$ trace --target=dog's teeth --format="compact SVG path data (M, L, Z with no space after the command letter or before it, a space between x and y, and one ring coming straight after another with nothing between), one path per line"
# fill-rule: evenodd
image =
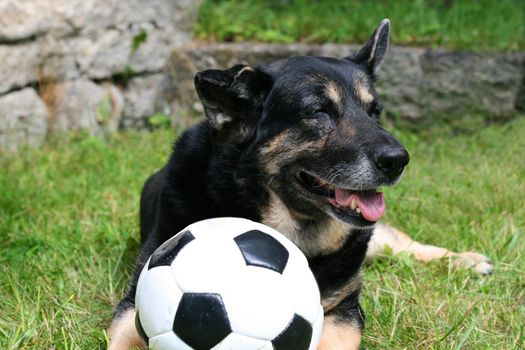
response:
M354 210L357 208L357 204L355 200L356 199L352 199L350 206L351 209Z
M360 208L356 208L355 210L359 215L361 212Z

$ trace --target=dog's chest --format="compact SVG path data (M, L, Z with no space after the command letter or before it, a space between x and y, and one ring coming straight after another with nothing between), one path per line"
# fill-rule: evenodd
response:
M261 222L266 225L271 227L284 235L288 238L308 257L312 257L327 254L337 250L342 246L344 239L349 234L349 227L344 223L334 219L330 219L323 223L305 225L301 220L295 217L281 200L271 191L269 203L264 209L261 214Z

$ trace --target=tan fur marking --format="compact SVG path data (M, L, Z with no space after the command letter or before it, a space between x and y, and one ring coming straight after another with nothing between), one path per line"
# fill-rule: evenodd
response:
M286 156L282 156L281 153L286 151L287 147L286 144L287 134L288 133L284 132L277 135L265 146L260 149L259 154L264 160L262 161L268 173L274 175L278 173L280 168L281 161Z
M354 126L350 125L350 123L346 121L344 121L340 129L343 136L349 139L353 138L357 132L356 128Z
M344 239L349 232L349 229L347 225L335 219L329 219L327 223L320 224L316 227L310 228L310 232L305 232L299 231L293 232L289 238L296 244L307 257L313 256L326 255L339 249L342 245Z
M252 67L248 66L243 67L235 76L234 79L236 79L246 71L253 72L255 71Z
M331 218L324 225L320 225L317 229L317 235L320 237L318 245L319 245L319 249L316 255L325 255L337 250L342 246L344 239L350 232L350 226L342 221L335 219Z
M336 83L332 81L328 81L326 84L325 89L326 87L326 93L327 97L331 99L336 105L340 105L342 100L342 94L339 87Z
M325 312L328 312L339 304L340 304L342 300L353 292L361 288L361 278L360 274L356 274L358 275L353 276L344 287L335 291L328 292L322 299L322 305Z
M413 240L406 234L390 226L378 224L375 229L371 240L369 244L369 248L367 252L367 257L380 253L387 246L391 248L394 254L405 252L411 254L418 260L427 261L456 255L457 254L444 248L422 244Z
M493 267L488 258L481 254L473 252L466 252L456 253L445 248L429 245L422 244L413 240L406 234L392 227L382 224L377 224L375 228L369 244L366 256L368 260L382 253L386 247L390 248L395 255L402 252L412 255L415 259L426 262L437 259L448 258L454 258L454 267L460 267L469 269L473 269L480 273L492 273Z
M338 322L333 316L325 316L321 338L317 350L358 350L361 340L361 332L358 327L350 323Z
M261 163L264 164L266 169L269 174L274 175L278 173L282 165L289 162L298 156L306 152L318 152L324 147L324 139L317 140L315 141L305 142L299 139L291 132L286 131L277 135L265 146L260 149L259 154L262 159Z
M277 135L265 146L260 150L260 153L264 155L268 154L272 154L279 150L282 146L286 138L286 132L284 132Z
M133 309L125 312L120 317L113 320L109 329L108 332L110 340L110 344L107 350L127 350L135 348L141 349L145 349L146 345L143 340L139 335L135 327L135 319L136 311Z
M301 228L299 221L309 219L303 214L295 212L291 212L288 208L274 192L270 191L270 198L268 206L261 213L262 223L275 229L280 232L288 238L307 256L325 255L340 248L343 242L344 237L349 233L349 227L344 223L338 220L331 218L317 227L311 228L312 232L304 232Z
M372 94L371 94L369 90L364 83L358 80L355 84L354 86L354 90L357 96L363 103L367 104L372 102L374 98Z
M295 236L295 232L299 231L300 227L298 221L293 218L290 212L286 206L277 196L274 192L270 191L270 198L268 207L263 211L261 222L266 225L271 227L280 232L289 238L293 237Z

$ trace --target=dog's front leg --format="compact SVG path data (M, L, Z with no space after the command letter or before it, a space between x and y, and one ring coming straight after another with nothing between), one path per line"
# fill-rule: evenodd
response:
M340 320L333 316L326 316L324 322L323 330L318 348L318 350L358 350L361 340L361 334L362 332L359 326L351 322L347 322Z
M155 246L150 241L142 247L132 279L130 287L123 299L119 303L116 308L113 319L108 331L109 339L109 343L108 350L119 350L146 349L147 346L137 330L135 324L135 319L137 314L135 308L135 294L139 276L147 260Z
M130 308L118 316L114 318L108 331L110 342L108 350L119 350L142 349L146 349L146 344L137 331L135 325L135 320L136 312L134 308Z
M384 224L377 224L375 228L367 250L366 258L369 260L382 253L386 247L390 248L393 254L404 253L411 255L418 260L426 262L437 259L447 258L451 258L455 267L470 269L482 274L490 274L493 270L493 266L489 258L484 255L474 252L463 252L457 253L444 248L420 243L410 238L406 233Z
M358 350L361 340L362 332L364 328L364 315L358 301L359 295L357 291L346 296L339 304L328 310L329 304L323 303L325 310L325 315L323 329L319 345L317 350Z
M135 322L136 313L135 306L135 299L136 289L139 277L142 270L147 261L155 249L160 245L159 238L160 236L157 231L153 231L149 236L147 240L141 249L131 281L130 287L124 297L119 303L116 308L113 319L108 332L110 342L108 350L144 349L147 347L144 341L140 336L136 329Z

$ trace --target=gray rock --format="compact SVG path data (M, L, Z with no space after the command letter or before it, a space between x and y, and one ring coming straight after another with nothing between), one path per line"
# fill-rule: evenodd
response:
M514 112L519 89L523 76L523 68L524 56L519 54L511 54L450 52L439 50L428 50L421 58L423 96L422 97L425 112L434 116L442 114L460 114L473 111L484 113L495 116L505 116Z
M383 104L388 112L409 119L415 119L419 118L424 114L422 104L422 85L423 72L420 65L420 58L424 50L420 49L403 48L393 47L389 51L379 72L379 78L377 88L383 100Z
M127 74L129 75L158 72L164 68L172 48L190 40L189 32L195 18L198 3L186 0L151 0L146 2L141 0L122 1L118 0L26 0L22 2L15 0L0 1L0 63L0 94L41 81L58 81L75 79L81 77L99 80L111 79L115 75ZM133 42L142 33L146 34L145 40L134 49Z
M98 34L92 37L85 37L73 40L70 45L75 56L75 61L81 75L94 79L107 79L119 74L132 74L162 71L169 57L172 45L170 33L150 27L146 29L138 28L126 31L111 29ZM145 41L134 51L132 43L135 37L144 30L147 36Z
M173 88L172 83L168 75L159 73L151 75L137 77L130 80L123 93L125 102L124 113L121 125L124 127L142 128L146 125L147 119L156 113L161 113L165 115L171 115L173 112L170 102L173 98L171 92Z
M199 62L198 60L191 56L191 51L184 49L180 50L175 50L172 55L169 64L169 73L172 79L176 84L173 92L175 97L174 105L176 110L190 112L192 111L194 105L196 105L198 109L202 110L202 106L200 106L200 101L194 87L194 77L197 72L204 69L203 66L206 66L206 63ZM213 55L201 55L213 61L208 67L219 67L220 65L214 60Z
M80 77L80 71L76 59L76 47L79 46L78 42L84 42L87 40L81 37L63 38L62 39L54 36L45 36L41 41L40 62L41 62L38 79L39 81L50 82L55 82L65 80L71 80Z
M474 112L497 117L512 115L516 108L524 104L523 92L525 53L482 53L456 52L427 49L391 47L379 74L378 90L383 98L386 112L410 120L434 120L456 118ZM193 76L197 71L212 68L224 68L240 63L257 64L297 55L316 55L338 57L345 57L359 49L359 45L306 45L302 44L282 45L243 43L233 44L213 44L200 47L190 46L176 49L170 59L170 71L173 78L177 82L176 105L189 111L199 102L193 87Z
M121 74L124 70L138 73L158 71L163 68L171 48L190 41L190 31L195 19L199 1L177 0L131 0L127 1L113 0L102 1L98 0L55 0L54 13L56 21L53 38L68 42L64 44L57 43L61 56L73 56L83 76L99 79L104 79L116 74ZM143 32L146 32L146 39L135 51L132 47L132 41Z
M150 0L146 1L140 0L130 0L126 1L116 0L54 0L54 7L55 17L69 24L71 31L75 31L82 35L87 35L113 28L122 30L147 23L158 29L163 29L170 31L190 32L195 19L200 1L182 0Z
M51 14L52 16L52 5L49 1L35 0L2 0L0 3L0 42L12 42L34 37L44 34L52 27Z
M173 48L189 42L200 0L127 0L0 0L0 99L8 98L9 104L15 91L30 86L38 86L51 114L49 130L72 130L85 129L97 134L118 128L126 102L126 120L121 125L143 127L145 118L158 111L168 114L173 112L170 95L173 88L170 77L162 74ZM126 101L119 89L111 85L94 82L130 80L126 88ZM35 108L41 107L41 100L36 104ZM19 136L13 136L12 140L19 140ZM31 97L27 103L37 100ZM17 126L29 124L18 122ZM4 132L3 140L7 140Z
M517 110L521 112L525 112L525 73L523 73L523 78L517 94L516 102L515 106ZM525 72L525 65L524 63L523 72L524 72Z
M44 103L37 94L35 90L31 88L26 88L0 97L0 149L14 150L21 145L25 144L33 146L38 146L43 142L47 130L48 112Z
M51 126L51 131L85 130L94 135L98 135L108 132L116 131L119 125L123 110L123 98L121 92L114 86L110 84L97 85L93 81L77 79L79 80L66 81L48 86L44 95L53 115L53 122Z
M0 95L8 91L26 86L33 82L37 81L39 74L39 69L41 61L40 51L41 49L41 43L37 41L14 45L0 45Z

